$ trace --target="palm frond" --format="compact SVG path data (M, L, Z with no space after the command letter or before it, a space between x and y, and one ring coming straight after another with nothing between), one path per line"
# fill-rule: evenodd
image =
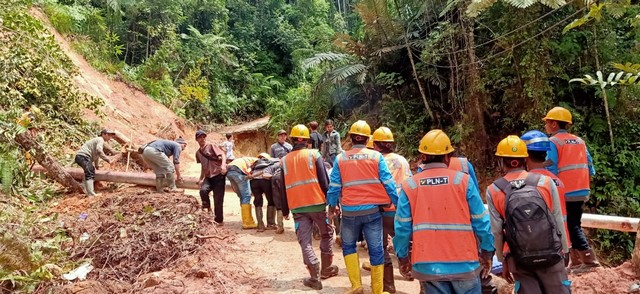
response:
M349 56L348 54L344 54L331 52L325 52L323 53L318 53L311 57L304 60L302 64L302 69L308 69L313 68L325 62L340 62L346 60Z
M367 66L360 63L355 64L349 64L341 67L334 70L330 72L330 78L332 82L341 82L352 76L360 74L367 70Z

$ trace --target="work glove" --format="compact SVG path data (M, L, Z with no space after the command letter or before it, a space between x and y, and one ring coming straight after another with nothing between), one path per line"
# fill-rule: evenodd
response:
M412 277L412 266L409 256L401 258L398 259L399 265L399 270L401 274L405 277Z
M492 251L486 251L482 250L480 254L480 258L479 261L481 265L483 268L481 274L482 278L486 279L490 274L492 269L492 265L494 252Z

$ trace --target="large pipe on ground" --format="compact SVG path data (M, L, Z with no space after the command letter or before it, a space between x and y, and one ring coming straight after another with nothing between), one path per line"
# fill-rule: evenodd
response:
M142 173L126 172L103 170L96 170L95 179L97 181L123 183L147 186L155 186L155 174L149 173ZM176 183L178 188L199 190L199 187L197 183L198 178L194 177L183 177L184 181L183 183ZM66 168L65 171L69 173L74 179L81 181L84 176L84 171L80 168ZM46 171L42 166L34 166L32 171L42 173Z
M584 213L582 219L582 226L590 228L605 229L627 232L637 232L640 219L636 218L591 214ZM140 173L100 170L96 170L95 181L102 181L122 183L150 186L155 186L155 175L148 173ZM196 177L184 177L184 183L176 183L179 188L199 190ZM81 168L67 168L64 170L77 180L82 180L84 173ZM34 166L33 171L43 173L47 171L42 166ZM226 185L229 186L229 181Z

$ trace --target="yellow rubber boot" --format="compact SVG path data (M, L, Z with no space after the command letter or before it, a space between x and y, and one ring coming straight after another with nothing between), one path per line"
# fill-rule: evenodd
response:
M345 293L349 294L362 294L363 290L360 271L358 253L354 253L344 256L345 263L350 281L352 286L350 290Z
M383 292L383 281L384 269L384 265L379 265L373 266L372 264L371 269L371 282L372 294L390 294L387 292Z
M257 225L254 220L252 215L251 208L251 204L241 204L241 208L242 228L245 229L253 229L257 228Z

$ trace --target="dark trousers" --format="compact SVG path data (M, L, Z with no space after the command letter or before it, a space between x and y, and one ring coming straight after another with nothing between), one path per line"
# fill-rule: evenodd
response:
M584 202L580 201L575 202L566 202L567 216L567 223L571 244L573 249L582 250L586 250L590 248L587 240L581 227L581 219L583 212L583 206Z
M271 182L272 192L272 196L273 202L276 208L276 210L282 210L282 204L283 198L282 194L283 194L280 188L280 185L283 181L283 177L282 173L278 173L272 177Z
M209 195L213 190L214 208L214 220L219 223L223 223L223 204L225 188L225 176L221 174L210 178L206 178L201 185L199 193L201 198L203 208L211 208Z
M74 160L76 164L77 164L83 169L84 173L85 180L93 180L95 177L95 168L90 158L85 156L80 155L76 155Z
M515 281L514 292L520 294L571 294L571 286L566 269L563 262L559 262L551 267L535 270L529 270L521 268L517 265L512 257L507 257L506 261Z
M275 206L273 199L272 189L271 184L271 180L263 179L253 179L250 183L252 193L254 196L254 206L259 207L263 207L263 194L265 195L269 206Z
M384 216L383 214L383 237L384 259L384 263L387 264L392 264L392 262L388 249L388 236L394 237L395 236L394 225L394 216Z

